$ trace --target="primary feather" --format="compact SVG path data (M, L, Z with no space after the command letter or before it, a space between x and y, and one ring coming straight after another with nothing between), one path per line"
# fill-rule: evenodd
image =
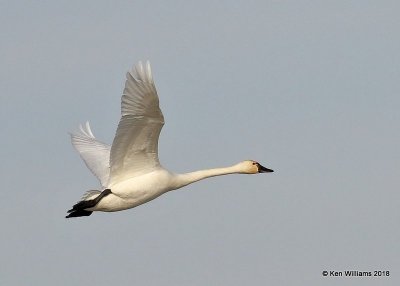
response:
M93 134L91 130L89 122L86 122L85 126L79 125L79 131L71 134L71 142L74 147L78 152L86 165L91 171L99 180L102 186L102 187L106 187L109 181L110 167L109 162L111 146L102 142L98 141Z

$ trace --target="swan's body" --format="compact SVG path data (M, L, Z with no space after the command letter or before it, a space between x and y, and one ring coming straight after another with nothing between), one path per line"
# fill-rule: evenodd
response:
M210 177L238 173L249 174L273 172L254 161L248 160L229 167L204 170L183 174L175 174L163 168L158 160L158 138L164 122L164 118L159 106L159 102L152 76L149 61L145 66L140 62L128 73L122 98L121 109L122 116L112 146L97 141L92 132L88 121L85 126L80 126L80 133L71 134L72 143L88 167L100 181L103 191L89 191L82 198L69 212L67 217L88 216L94 211L102 211L109 212L125 210L147 202L169 191L178 189L194 182Z

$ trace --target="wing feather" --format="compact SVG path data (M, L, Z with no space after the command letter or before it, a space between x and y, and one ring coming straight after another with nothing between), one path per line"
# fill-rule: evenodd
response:
M152 76L150 64L148 60L144 66L141 61L127 73L126 77L125 88L121 100L121 117L111 149L110 158L110 185L121 180L140 175L151 171L160 166L158 155L158 143L159 135L164 124L164 118L159 105L159 100Z
M96 139L92 132L88 121L84 126L80 125L79 128L80 131L75 133L71 133L71 142L74 147L78 152L86 165L91 171L99 180L102 186L105 187L107 186L110 172L109 162L111 146L107 144L101 142Z

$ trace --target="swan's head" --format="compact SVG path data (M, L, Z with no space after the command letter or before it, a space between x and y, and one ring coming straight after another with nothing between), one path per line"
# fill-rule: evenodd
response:
M269 169L263 166L259 163L255 161L251 160L247 160L237 164L237 165L240 170L240 173L249 174L265 173L274 172L272 169Z

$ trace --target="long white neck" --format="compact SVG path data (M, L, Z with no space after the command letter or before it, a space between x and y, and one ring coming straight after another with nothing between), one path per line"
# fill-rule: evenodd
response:
M240 169L239 169L237 165L236 165L228 167L220 168L209 169L192 172L183 174L177 174L175 177L175 188L173 189L177 189L198 181L204 179L216 176L226 175L229 174L242 173Z

